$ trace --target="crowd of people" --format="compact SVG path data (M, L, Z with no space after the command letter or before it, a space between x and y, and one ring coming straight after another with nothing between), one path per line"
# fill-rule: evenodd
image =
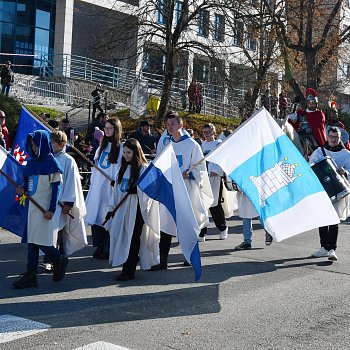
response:
M29 206L27 234L28 238L27 270L13 283L14 288L26 288L38 285L37 274L40 250L45 253L45 259L52 265L54 282L64 279L69 255L84 247L87 243L85 225L91 225L92 242L95 249L91 257L97 259L108 260L112 267L122 265L122 270L115 280L124 281L134 279L138 262L142 270L167 270L172 237L168 232L155 232L147 225L145 219L150 208L147 196L136 186L136 182L148 166L149 160L160 154L168 143L172 144L200 231L197 241L205 242L210 215L222 241L228 237L227 218L234 216L237 209L243 224L243 242L235 247L236 250L247 250L252 248L252 219L259 215L247 196L236 186L233 191L226 185L226 175L219 166L213 163L200 162L205 155L215 148L231 134L233 130L224 130L219 136L213 123L205 123L202 128L202 138L194 139L192 130L184 128L183 118L173 111L168 111L164 117L165 129L162 134L151 132L151 126L148 121L142 119L138 129L124 140L121 122L116 118L111 118L103 112L98 113L96 118L87 130L85 141L93 155L93 164L89 191L84 201L78 168L75 161L66 151L67 140L75 142L78 137L65 118L56 126L60 129L50 133L40 130L28 135L26 145L30 160L25 168L25 183L17 191L18 195L29 194L45 209L43 213L30 202ZM318 109L317 93L309 88L306 93L306 107L288 115L289 121L307 144L306 155L311 163L317 163L327 155L336 163L338 174L346 178L350 171L350 153L344 145L342 131L345 126L339 121L335 104L327 125L324 113ZM330 260L336 260L338 225L319 228L321 247L311 255L315 257L326 257ZM348 217L349 203L348 195L333 203L340 219L344 220ZM4 136L4 112L0 111L0 120L4 145L8 142ZM265 244L270 245L273 241L273 237L266 231ZM48 122L52 121L49 116L41 115ZM184 265L192 264L184 259ZM50 233L43 237L43 231Z

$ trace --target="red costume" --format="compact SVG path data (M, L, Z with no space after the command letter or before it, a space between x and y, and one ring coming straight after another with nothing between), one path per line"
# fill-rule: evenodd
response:
M316 148L325 144L326 140L326 120L323 111L317 109L317 92L313 89L310 88L306 90L306 99L307 107L305 110L301 109L297 111L297 121L288 120L293 126L302 139L303 138L311 133L313 137L317 144L311 144L312 148L316 149Z

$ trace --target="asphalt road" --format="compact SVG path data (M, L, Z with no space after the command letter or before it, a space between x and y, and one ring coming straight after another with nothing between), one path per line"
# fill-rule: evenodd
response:
M40 274L38 287L24 290L14 290L11 285L16 275L25 271L26 245L18 243L17 236L0 230L0 349L22 350L39 349L130 349L134 350L199 349L221 350L246 349L350 349L350 240L349 223L340 225L337 254L340 260L332 263L325 258L310 258L310 254L319 247L318 231L314 230L266 247L264 243L264 233L258 221L254 221L253 249L249 251L234 251L233 247L242 241L242 221L234 217L230 222L229 239L220 242L216 229L210 229L207 241L200 244L202 255L203 275L200 282L195 282L192 268L183 266L183 257L177 244L171 249L170 266L167 271L149 272L137 271L135 280L117 283L114 279L120 269L110 268L108 262L91 259L93 249L91 245L71 257L65 279L58 283L52 282L50 274Z

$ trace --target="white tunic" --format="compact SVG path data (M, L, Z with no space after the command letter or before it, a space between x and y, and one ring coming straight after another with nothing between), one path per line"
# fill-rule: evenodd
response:
M201 229L209 224L208 210L213 202L213 196L206 168L204 161L191 171L193 178L195 179L184 179L185 184L187 189L198 224ZM182 173L189 169L203 158L203 154L200 146L193 138L187 138L178 142L172 142L173 147L180 169Z
M349 176L350 170L350 152L345 149L339 150L341 151L335 152L331 151L324 148L326 155L332 158L338 167L343 167L348 177ZM339 215L340 220L345 220L349 216L350 196L349 195L332 204ZM321 146L314 151L310 157L309 162L311 163L315 163L325 158L324 157Z
M46 219L43 214L36 206L29 202L27 228L28 243L32 243L45 246L56 246L57 242L57 227L55 227L55 221ZM45 211L49 210L50 203L52 194L51 183L57 182L61 182L62 178L60 172L56 172L49 175L31 175L28 179L28 193Z
M138 194L129 194L126 200L117 211L113 219L109 219L108 228L110 232L110 250L109 261L112 266L117 266L123 264L127 259L129 254L130 246L134 229L138 203L141 197L139 192ZM151 230L147 225L143 225L140 247L140 265L142 270L147 270L159 263L159 244L160 232L157 233ZM128 166L123 176L122 182L114 187L109 206L109 211L113 210L118 204L127 194L128 184L130 176L130 166ZM148 166L144 165L141 170L141 174Z
M112 192L111 181L94 168L92 168L90 187L86 200L86 205L87 213L84 219L86 224L91 225L95 224L101 226L108 211L108 205ZM117 163L111 164L109 160L109 155L111 148L111 144L110 142L102 153L100 158L98 161L98 156L100 148L97 149L94 160L99 167L112 179L116 180L117 175L120 167L123 150L121 145Z
M64 202L73 202L74 204L71 210L71 213L74 219L62 213L62 208L58 205L53 219L58 230L63 230L62 235L65 255L70 255L87 245L87 240L85 226L83 217L85 216L86 210L79 171L75 161L70 155L62 151L55 154L55 157L63 170L63 180L60 193L59 200L60 203L64 204Z

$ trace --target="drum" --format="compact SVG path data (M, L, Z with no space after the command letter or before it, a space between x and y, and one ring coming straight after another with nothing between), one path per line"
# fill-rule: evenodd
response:
M328 156L312 165L311 166L312 170L313 170L333 203L346 196L350 193L350 186L348 181L344 177L337 173L337 167L332 158L328 157Z

